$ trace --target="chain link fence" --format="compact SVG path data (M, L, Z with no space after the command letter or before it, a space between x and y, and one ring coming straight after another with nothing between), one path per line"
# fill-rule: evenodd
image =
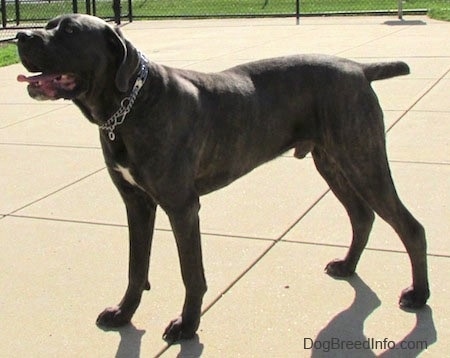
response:
M450 9L450 0L0 0L2 23L0 29L0 41L13 37L18 28L43 26L49 19L61 14L75 12L91 14L118 22L122 19L129 21L136 19L181 18L224 17L296 16L298 10L301 16L349 14L397 14L399 7L406 13L425 13L431 9Z
M98 16L108 20L116 20L119 24L120 20L120 15L131 13L128 9L131 7L131 0L127 1L113 0L0 0L1 4L1 16L0 41L4 41L13 38L18 29L42 27L52 18L62 14L75 13L84 13Z

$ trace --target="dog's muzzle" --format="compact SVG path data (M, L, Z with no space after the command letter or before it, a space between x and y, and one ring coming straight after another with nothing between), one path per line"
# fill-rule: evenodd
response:
M43 38L40 34L30 31L18 32L16 36L19 53L21 61L27 70L33 73L40 73L32 76L19 75L17 78L18 81L28 83L28 92L31 97L38 100L54 100L62 98L67 99L72 99L78 95L81 81L78 76L72 73L63 71L53 71L48 64L52 62L49 55L45 52L45 43Z

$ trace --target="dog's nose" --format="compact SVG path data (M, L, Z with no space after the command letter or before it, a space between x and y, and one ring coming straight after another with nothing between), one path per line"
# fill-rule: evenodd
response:
M24 31L21 31L16 34L16 39L20 42L27 42L32 39L36 37L35 36L32 31L28 30Z

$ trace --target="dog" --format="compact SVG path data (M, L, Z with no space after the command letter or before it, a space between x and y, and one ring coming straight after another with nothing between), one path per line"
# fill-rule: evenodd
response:
M401 308L416 308L424 306L429 296L425 230L399 200L390 172L385 146L385 133L382 111L370 82L408 74L410 69L403 61L363 64L337 57L321 55L301 55L262 60L241 65L216 73L203 73L160 65L149 60L124 38L120 30L95 17L73 13L50 20L44 29L19 32L17 36L18 51L24 67L35 76L18 75L18 81L27 83L29 95L38 100L68 99L75 103L87 119L99 127L101 145L108 171L126 206L130 243L129 282L124 296L118 305L106 309L98 316L97 325L108 328L118 327L129 323L140 302L143 291L151 288L148 279L149 260L156 209L158 205L167 213L176 240L185 292L185 299L181 315L171 321L162 337L170 342L193 337L199 327L202 301L207 288L202 261L199 221L200 196L223 187L260 165L292 149L296 158L302 158L311 153L317 170L346 209L353 229L352 241L346 258L329 262L324 271L333 276L344 277L352 275L369 236L376 213L394 228L407 250L412 266L412 285L402 291L399 301Z

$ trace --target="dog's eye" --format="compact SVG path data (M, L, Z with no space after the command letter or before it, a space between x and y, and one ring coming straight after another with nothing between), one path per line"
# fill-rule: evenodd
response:
M76 26L69 24L64 27L64 32L68 34L72 34L76 32L77 29Z

